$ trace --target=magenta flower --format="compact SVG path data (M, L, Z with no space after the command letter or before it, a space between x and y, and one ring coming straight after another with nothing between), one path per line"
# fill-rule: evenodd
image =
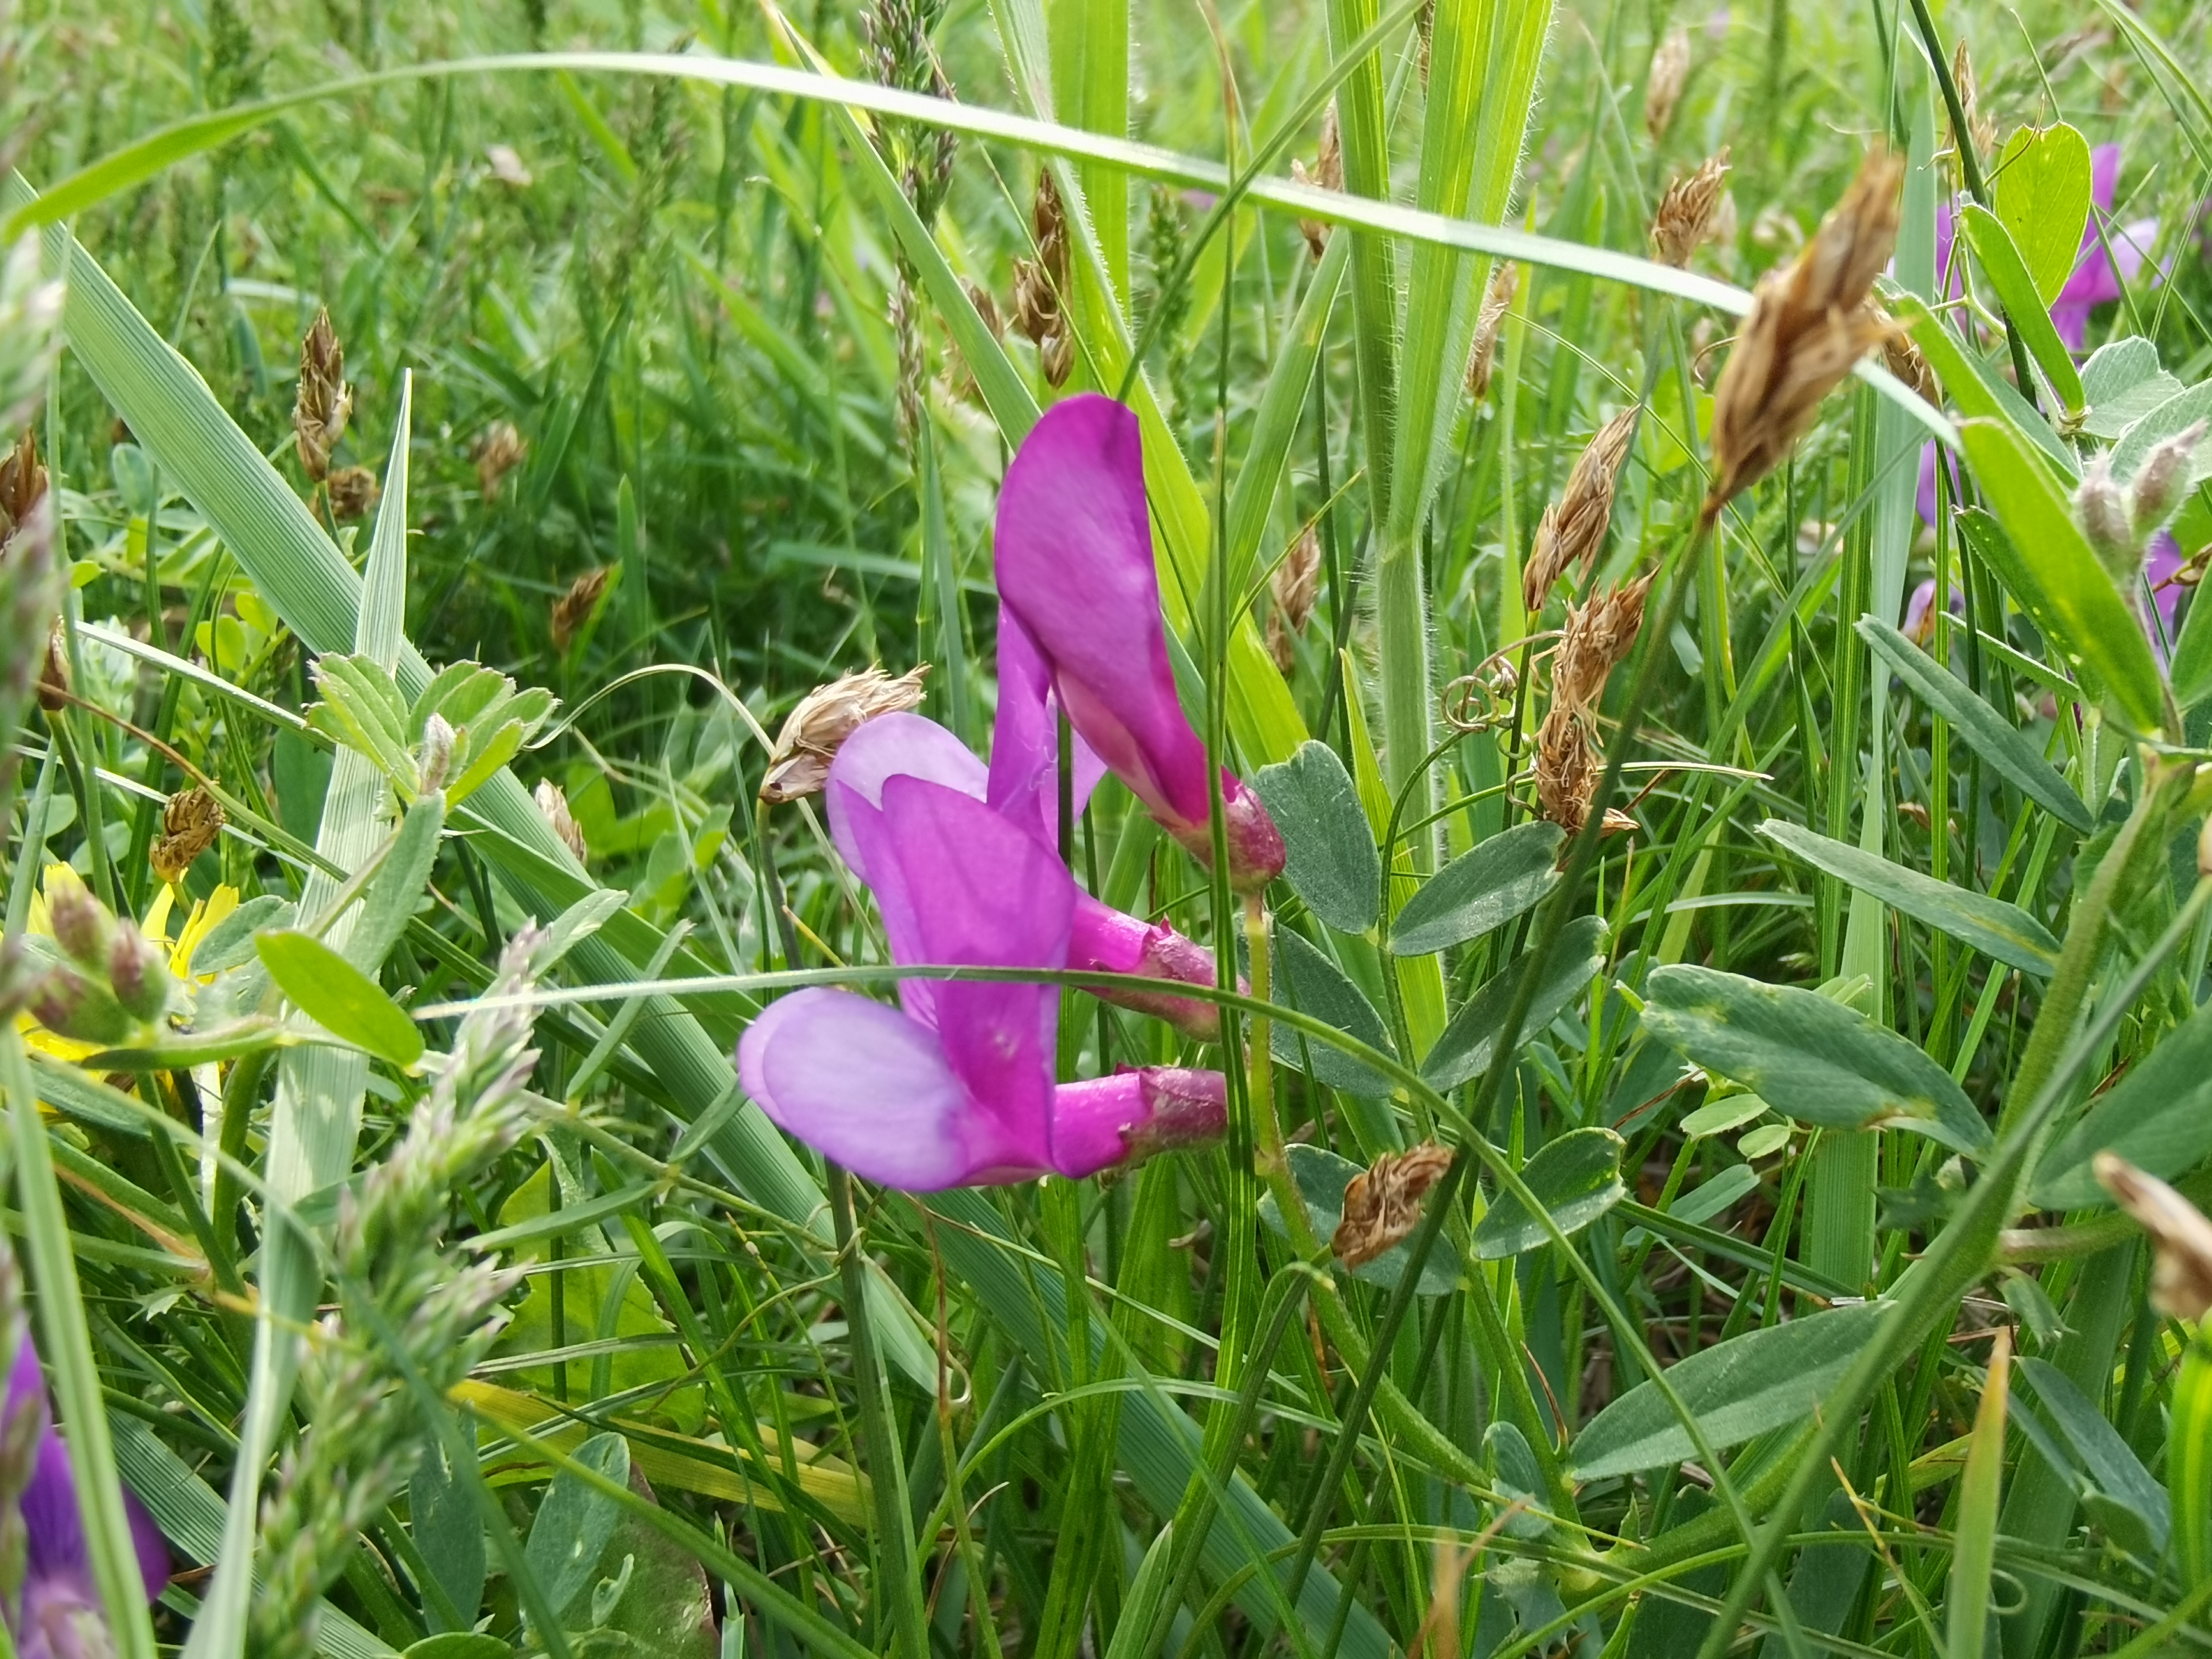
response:
M92 1571L67 1445L52 1425L39 1358L27 1331L20 1330L0 1427L0 1499L18 1509L26 1551L21 1589L6 1603L6 1621L20 1659L87 1659L113 1651ZM169 1559L161 1534L133 1495L124 1495L148 1601L157 1597L169 1576Z
M1000 702L990 769L987 770L951 732L924 717L906 713L881 716L860 726L839 752L825 795L834 841L848 867L884 897L872 877L859 823L864 815L881 812L884 782L894 777L921 778L985 803L1051 848L1056 817L1056 756L1046 763L1032 750L1026 769L1018 751L1024 732L1054 724L1048 708L1039 719L1027 708L1029 686L1006 678L1006 653L1002 647ZM1213 954L1164 924L1150 923L1113 908L1076 887L1066 959L1052 966L1149 978L1167 978L1210 988L1218 983ZM1200 1041L1218 1037L1218 1013L1206 1002L1163 992L1099 986L1090 988L1102 999L1162 1019ZM1075 804L1079 812L1101 769L1078 751ZM928 983L908 981L902 988L927 1000Z
M1053 1080L1059 991L1049 984L902 980L902 1012L850 992L805 989L772 1004L743 1036L737 1053L743 1086L773 1121L868 1180L909 1191L1025 1180L1052 1171L1075 1179L1162 1150L1218 1137L1225 1125L1225 1081L1216 1073L1152 1067L1056 1087ZM1067 963L1077 891L1067 870L1039 836L963 790L909 774L882 774L872 795L852 783L872 744L854 745L890 716L864 726L841 750L830 782L842 843L875 894L897 963L1055 970ZM940 762L951 753L925 738Z
M995 533L996 574L1003 606L1036 650L1073 727L1171 836L1210 866L1212 788L1204 747L1182 710L1167 648L1144 487L1139 423L1127 407L1097 393L1065 399L1044 415L1019 447L1001 489ZM1285 861L1282 840L1257 796L1224 769L1219 775L1231 883L1239 890L1256 890L1280 872Z
M2170 643L2178 638L2179 609L2185 588L2171 580L2186 562L2178 540L2166 529L2154 533L2148 545L2143 574L2157 617L2158 626L2146 625L2146 632L2162 666L2166 662Z

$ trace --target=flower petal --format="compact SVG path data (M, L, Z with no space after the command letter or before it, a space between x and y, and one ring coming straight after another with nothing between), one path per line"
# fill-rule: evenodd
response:
M1048 665L1012 612L1002 607L997 651L999 689L991 752L988 800L994 808L1026 825L1036 824L1049 846L1058 847L1058 724ZM1107 768L1079 732L1072 738L1071 767L1074 811L1079 815Z
M894 1009L851 993L820 988L799 991L771 1005L743 1035L738 1053L740 1082L772 1121L866 1179L906 1191L933 1191L963 1183L1015 1163L1018 1154L990 1139L991 1120L974 1111L966 1090L947 1065L933 1033Z
M1070 720L1106 763L1156 814L1190 823L1206 820L1208 792L1204 750L1179 702L1167 649L1144 487L1139 423L1131 410L1101 394L1085 394L1062 401L1044 415L1024 441L1007 472L997 513L994 555L1001 598L1048 663Z

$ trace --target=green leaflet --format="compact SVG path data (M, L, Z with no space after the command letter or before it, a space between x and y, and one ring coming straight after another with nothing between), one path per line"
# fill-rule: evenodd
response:
M1759 826L1759 832L1813 866L2007 965L2046 977L2055 969L2058 944L2034 917L2009 902L1952 885L1796 825L1769 818Z
M1826 1392L1874 1339L1890 1310L1887 1303L1854 1304L1743 1334L1681 1360L1667 1372L1668 1381L1717 1449L1722 1449L1810 1417ZM1692 1438L1654 1384L1648 1380L1608 1404L1574 1437L1566 1460L1576 1480L1586 1481L1670 1465L1695 1455Z
M1570 1131L1542 1146L1520 1171L1522 1179L1561 1233L1571 1235L1590 1224L1626 1196L1619 1166L1625 1143L1613 1130L1595 1127ZM1550 1243L1550 1234L1515 1194L1501 1194L1474 1229L1475 1254L1481 1260L1502 1260Z
M1955 676L1882 619L1871 615L1860 618L1857 630L1896 673L1925 702L1950 721L1960 738L2026 794L2081 835L2090 833L2095 820L2079 795L2028 738Z
M1991 1578L2000 1512L2008 1399L2009 1334L1998 1334L1976 1413L1965 1468L1960 1478L1956 1538L1950 1571L1947 1635L1951 1656L1978 1658L1984 1653L1990 1605Z
M1483 983L1457 1012L1422 1062L1422 1076L1430 1085L1443 1093L1474 1079L1489 1065L1495 1034L1512 1002L1527 957L1516 958ZM1524 1041L1537 1036L1589 987L1604 964L1605 921L1588 915L1569 922L1553 956L1544 981L1537 988L1522 1029Z
M2076 129L2062 123L2045 129L2020 128L2008 137L1992 171L1995 218L2017 246L2024 273L2032 278L2039 310L2056 302L2076 263L2092 199L2092 160L2087 142Z
M1320 741L1309 740L1288 760L1258 770L1252 781L1282 836L1287 857L1283 878L1319 919L1341 932L1363 934L1375 924L1381 881L1381 860L1351 776L1333 749Z
M2039 1206L2057 1209L2106 1206L2111 1200L2090 1170L2094 1153L2108 1149L2154 1175L2167 1180L2189 1172L2212 1153L2212 1004L2207 1004L2166 1036L2149 1054L2135 1063L2112 1088L2094 1100L2085 1117L2046 1152L2032 1180L2031 1196Z
M1395 1054L1395 1048L1373 1005L1318 948L1291 930L1278 928L1275 933L1275 1001L1316 1018L1382 1053ZM1380 1098L1393 1093L1394 1085L1382 1073L1332 1045L1313 1040L1279 1023L1271 1028L1270 1048L1275 1059L1302 1072L1309 1068L1316 1080L1358 1095Z
M1642 1018L1644 1030L1703 1067L1751 1087L1778 1111L1805 1122L1852 1130L1887 1125L1913 1128L1957 1151L1976 1152L1989 1145L1990 1130L1956 1084L1921 1048L1825 996L1698 967L1674 964L1653 972Z
M1517 825L1456 859L1424 883L1397 914L1390 930L1389 950L1399 956L1428 955L1484 935L1531 908L1559 882L1558 860L1565 835L1556 824L1540 821Z
M289 929L262 933L256 939L257 952L279 988L301 1010L333 1036L405 1070L421 1059L424 1045L413 1020L379 988L342 955L307 933Z
M2088 407L2082 430L2109 441L2118 439L2130 426L2184 389L2181 382L2162 368L2156 347L2148 339L2132 336L2106 343L2090 356L2080 369L2084 397Z

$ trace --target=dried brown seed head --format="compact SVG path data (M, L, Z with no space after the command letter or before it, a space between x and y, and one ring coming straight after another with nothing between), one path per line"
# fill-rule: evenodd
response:
M527 443L513 422L502 420L491 424L478 438L471 452L477 470L482 497L488 501L497 498L504 478L527 457Z
M1763 277L1716 390L1712 430L1713 477L1703 513L1710 520L1732 498L1776 467L1813 422L1821 402L1869 350L1882 343L1895 329L1868 301L1873 280L1889 259L1896 239L1903 166L1899 159L1879 149L1869 153L1843 199L1793 263Z
M1671 30L1655 49L1647 81L1644 118L1647 131L1655 143L1662 138L1670 126L1691 66L1691 43L1687 27L1679 25Z
M1604 544L1620 474L1628 453L1641 408L1631 404L1601 427L1574 465L1556 507L1548 507L1539 526L1524 573L1524 600L1528 611L1540 611L1555 582L1570 568L1579 566L1585 573L1594 565Z
M1295 666L1295 639L1304 632L1316 605L1322 556L1318 538L1313 526L1303 530L1273 573L1270 583L1273 605L1268 616L1267 641L1279 671L1288 676Z
M1589 728L1589 717L1583 711L1556 700L1538 730L1534 769L1540 806L1545 819L1560 825L1570 836L1579 834L1587 820L1603 769L1603 758ZM1609 808L1605 814L1604 832L1609 834L1635 830L1635 820L1625 812Z
M538 810L557 837L581 865L586 860L587 847L582 830L571 812L562 788L550 779L544 779L537 785L533 799Z
M1345 1189L1341 1218L1331 1240L1331 1251L1346 1269L1355 1269L1378 1257L1410 1236L1419 1222L1422 1200L1450 1167L1453 1155L1447 1147L1425 1143L1400 1153L1382 1153L1370 1169L1354 1176Z
M1979 110L1978 82L1966 42L1963 35L1958 41L1953 62L1953 76L1966 130L1964 135L1954 134L1954 140L1962 149L1970 147L1977 155L1987 154L1995 142L1995 125Z
M1686 268L1696 250L1713 235L1717 209L1723 197L1723 182L1730 168L1726 147L1686 175L1676 179L1665 191L1652 220L1649 239L1656 258L1665 264Z
M1551 662L1553 706L1564 705L1578 711L1595 706L1612 670L1626 659L1641 631L1647 595L1656 573L1598 595L1584 605L1569 607L1562 639Z
M1310 172L1299 159L1291 161L1291 173L1294 182L1337 192L1343 189L1343 168L1340 132L1336 108L1333 101L1325 112L1319 135L1316 164ZM1301 219L1298 225L1312 257L1318 260L1325 251L1330 227L1319 221Z
M994 339L1003 339L1005 322L994 297L987 288L969 279L962 278L962 286L981 321Z
M2212 1309L2212 1221L2171 1186L2106 1150L2095 1154L2092 1167L2098 1181L2150 1236L2155 1250L2149 1295L2154 1306L2171 1316L2197 1321Z
M3 545L44 499L47 489L47 472L40 460L33 428L25 426L14 447L0 460L0 545Z
M1498 339L1519 286L1519 270L1516 262L1503 259L1494 269L1478 315L1466 380L1468 394L1478 403L1486 398L1492 381Z
M1883 341L1884 363L1889 373L1933 406L1941 407L1942 388L1929 362L1908 333L1898 326Z
M1056 388L1065 383L1073 368L1073 340L1062 305L1068 281L1065 208L1049 169L1040 171L1032 213L1036 258L1014 261L1014 327L1037 346L1040 365L1048 382Z
M64 621L57 616L49 628L45 652L39 675L37 701L41 709L52 714L69 706L72 679Z
M602 567L582 573L552 605L550 624L550 640L556 652L566 653L576 634L592 615L605 593L612 573L611 568Z
M343 523L361 520L374 508L380 498L380 485L374 471L365 466L356 465L333 470L327 475L326 484L333 519Z
M172 795L164 807L160 834L149 851L149 862L155 873L165 883L178 883L197 858L214 844L227 819L220 802L205 788L196 785Z
M353 395L343 380L343 353L325 308L319 312L301 343L294 420L296 448L303 469L312 481L320 482L326 477L332 453L347 424Z
M921 704L928 665L925 664L894 678L873 666L816 689L801 700L784 722L759 789L759 799L775 805L819 793L826 783L830 765L844 740L864 721L884 714L909 711Z

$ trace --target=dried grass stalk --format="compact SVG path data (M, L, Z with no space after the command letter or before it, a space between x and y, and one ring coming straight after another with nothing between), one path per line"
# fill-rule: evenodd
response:
M1868 301L1872 283L1890 258L1897 234L1903 162L1882 149L1871 150L1845 196L1795 261L1763 278L1717 387L1713 423L1713 477L1703 514L1710 521L1729 500L1776 467L1813 422L1820 403L1869 350L1885 343L1896 327Z

